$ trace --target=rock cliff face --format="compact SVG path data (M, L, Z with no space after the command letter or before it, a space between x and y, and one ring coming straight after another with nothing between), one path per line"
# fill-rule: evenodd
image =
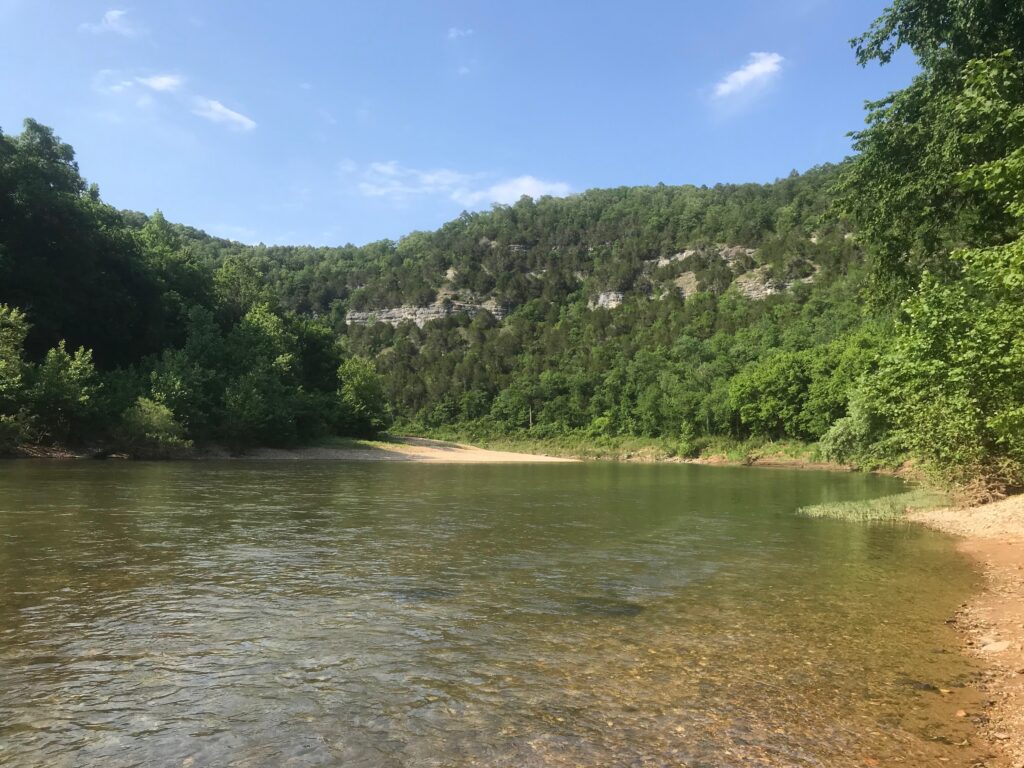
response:
M466 314L472 317L482 311L487 311L500 321L505 317L507 311L492 300L479 304L470 304L452 301L443 303L437 303L427 306L404 306L364 311L349 311L346 315L346 325L371 325L379 322L395 326L410 320L420 328L428 321L443 319L455 314Z
M726 285L751 300L760 300L786 292L798 284L812 282L816 276L785 280L770 277L771 268L758 262L757 249L737 245L717 244L686 249L670 255L644 261L629 294L664 299L673 294L688 298L702 290L722 291ZM459 273L453 268L449 268L433 303L423 306L406 305L360 311L348 311L345 322L350 325L370 325L379 322L395 326L410 321L420 327L429 322L460 314L472 316L486 310L498 320L503 320L510 310L495 300L454 286ZM616 309L625 302L626 292L603 290L591 295L587 303L588 309ZM701 282L706 278L697 276L711 272L720 280L725 266L725 283L707 286ZM527 276L535 280L543 280L547 269L530 271ZM585 283L592 275L577 270L573 277ZM480 243L495 246L490 240ZM509 249L522 249L517 244Z
M699 283L695 272L684 272L673 281L674 285L683 298L691 296L699 291Z
M624 298L624 294L620 292L606 291L598 294L597 298L591 299L588 303L588 308L592 309L596 308L613 309L619 307L622 303Z
M801 284L808 284L814 281L816 274L801 278L787 281L769 278L770 267L765 265L740 275L733 281L733 285L737 291L746 297L753 300L762 300L771 296L786 292L796 285Z

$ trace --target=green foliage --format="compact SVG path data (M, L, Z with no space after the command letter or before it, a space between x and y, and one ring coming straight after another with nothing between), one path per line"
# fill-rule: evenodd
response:
M856 522L896 522L904 519L907 513L916 510L934 509L949 504L949 497L939 492L920 489L909 492L882 497L876 499L846 502L828 503L803 507L798 510L798 514L814 518L830 518Z
M1021 408L1024 403L1024 304L1020 300L1020 289L1024 282L1024 239L1005 246L956 253L956 260L961 268L961 279L949 282L927 275L918 293L905 304L906 315L891 351L883 358L871 388L879 411L896 427L909 450L963 481L980 471L1005 475L1007 481L1020 482L1024 455L1020 429Z
M990 53L1018 47L1024 38L1024 9L1017 2L1003 0L894 0L872 24L869 30L852 41L858 62L863 65L874 59L886 64L901 46L908 46L926 69L937 69L944 65L957 66Z
M341 419L345 425L346 433L358 436L371 436L387 428L392 422L391 413L385 395L383 378L376 370L372 362L362 358L353 357L342 363L338 370L339 389L338 394L342 407Z
M73 349L82 346L95 350L97 361L104 365L126 364L161 347L160 329L166 327L166 309L158 276L146 265L135 239L118 212L101 202L96 187L88 188L79 174L72 148L56 137L52 130L28 119L20 136L0 135L0 303L32 310L32 327L26 339L26 353L30 360L38 360L62 339Z
M34 370L28 394L34 416L33 423L38 437L61 442L80 439L87 433L94 410L94 398L99 386L98 378L93 364L91 351L79 347L73 354L68 352L63 340L47 353L42 363Z
M26 366L23 357L23 350L29 327L25 313L15 308L0 303L0 414L9 415L22 404Z
M234 446L257 445L288 445L296 440L295 418L295 404L293 395L276 372L268 367L243 374L229 383L224 393L224 435Z
M28 325L25 314L17 309L0 304L0 454L10 453L24 438L26 433L26 418L24 410L26 396L25 389L26 364L23 359L24 342L28 332Z
M738 413L740 421L755 434L771 437L781 437L785 435L808 436L804 419L804 411L810 379L804 356L798 353L781 352L742 369L731 381L729 391L730 404Z
M167 406L145 397L140 396L132 406L123 413L121 420L122 439L129 448L136 452L140 450L163 450L190 446L191 442L185 438L185 430L175 419L173 412Z
M898 462L905 452L904 447L885 443L888 438L888 421L873 409L863 387L858 387L851 392L847 415L836 420L822 437L819 448L822 458L829 462L861 466L870 468Z
M855 136L859 153L840 184L842 203L861 229L877 264L879 283L896 278L894 295L904 298L893 341L865 381L848 418L838 422L827 435L822 449L831 455L859 457L879 453L879 446L899 444L949 480L966 484L981 476L1000 485L1024 484L1024 442L1020 439L1024 403L1024 313L1020 290L1024 283L1024 64L1024 7L998 0L968 0L952 4L935 0L898 0L856 44L862 64L875 57L885 63L900 45L910 45L923 67L909 87L872 107L866 129Z
M619 188L501 205L398 240L337 248L241 246L153 216L113 211L81 178L70 147L32 120L19 137L0 136L0 434L0 449L29 436L59 441L120 434L135 446L175 446L187 441L225 441L237 447L377 433L397 419L410 428L569 447L583 455L626 455L643 442L662 456L697 455L717 447L745 460L797 441L819 440L828 460L872 466L914 456L956 482L983 475L1004 484L1024 483L1024 239L1024 9L1001 0L896 0L855 44L859 62L886 61L904 44L918 57L922 70L907 87L870 106L865 128L853 136L858 154L840 167L824 166L768 184ZM404 306L441 316L422 325L348 324L351 312Z
M868 107L867 128L853 135L856 155L838 185L840 206L855 221L874 258L879 278L876 286L881 295L903 297L913 289L924 267L939 275L950 268L947 257L952 249L1004 244L1015 238L1019 230L1017 215L1003 194L980 182L979 173L991 180L1002 175L1005 182L1015 178L1019 196L1022 163L1021 70L1024 53L1024 13L1019 4L995 0L900 0L887 9L866 34L854 41L861 64L875 58L886 63L900 46L908 45L919 58L923 69L907 87Z

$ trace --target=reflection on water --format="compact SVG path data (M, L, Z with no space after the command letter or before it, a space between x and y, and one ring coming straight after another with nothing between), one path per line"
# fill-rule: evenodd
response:
M943 623L974 578L943 537L915 528L804 520L792 514L797 505L891 493L896 481L855 475L678 466L565 465L453 466L337 464L59 464L11 462L0 466L0 764L7 766L229 765L234 766L532 766L549 765L826 766L972 764L969 730L951 711L976 704L962 685L972 672Z

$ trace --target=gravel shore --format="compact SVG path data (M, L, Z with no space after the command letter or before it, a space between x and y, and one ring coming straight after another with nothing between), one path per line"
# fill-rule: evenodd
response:
M966 652L981 659L989 670L982 687L991 706L984 711L982 731L1000 758L990 765L1024 768L1024 496L1015 496L999 502L966 509L944 509L911 513L911 519L961 537L959 549L977 559L983 569L985 578L984 590L964 606L955 618L957 627L964 633Z

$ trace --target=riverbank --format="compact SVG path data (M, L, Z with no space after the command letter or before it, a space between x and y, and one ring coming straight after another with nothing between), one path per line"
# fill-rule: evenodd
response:
M739 440L722 437L708 438L691 445L673 439L615 435L588 435L577 432L545 437L533 435L497 435L444 429L428 431L429 437L437 440L470 443L483 449L547 455L586 461L599 460L639 463L682 463L708 465L751 466L799 468L835 471L857 471L857 467L821 460L816 444L793 440L746 439Z
M982 506L957 509L918 510L907 515L910 519L960 537L959 549L977 560L984 570L984 589L962 607L955 617L955 625L963 633L966 653L980 659L988 669L981 687L991 706L983 712L968 712L963 715L977 718L982 732L1002 761L996 765L1018 768L1024 765L1024 494Z
M410 462L464 464L485 463L560 463L573 462L572 458L499 450L490 450L466 444L415 437L397 437L386 440L335 440L322 445L285 449L265 448L251 449L237 454L220 449L207 450L198 458L217 458L247 460L301 460Z
M287 448L259 448L232 450L222 446L209 446L166 449L151 455L146 452L131 456L127 454L102 450L73 450L65 447L23 446L14 454L15 458L75 459L101 459L218 460L294 461L300 460L335 461L409 462L462 464L485 463L533 463L574 462L574 458L545 455L541 453L491 450L461 443L414 437L395 437L387 436L376 440L345 438L335 438L316 445Z
M696 456L681 452L677 443L667 440L623 436L588 438L565 436L553 438L480 437L446 434L427 437L404 434L387 434L371 439L333 437L315 444L285 448L264 447L233 449L220 445L144 448L128 452L103 446L87 448L63 446L23 444L1 458L184 460L228 459L246 460L397 461L447 463L531 463L597 461L767 467L841 472L866 471L897 476L911 481L920 479L913 466L868 469L820 460L815 445L797 441L717 440L707 445Z

